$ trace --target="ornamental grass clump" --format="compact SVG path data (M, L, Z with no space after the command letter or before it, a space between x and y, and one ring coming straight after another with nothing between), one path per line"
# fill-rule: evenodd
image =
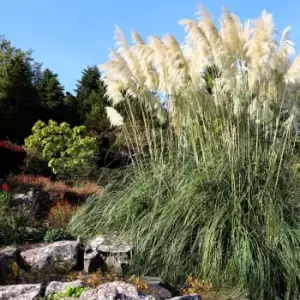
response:
M113 50L109 61L101 67L107 87L107 93L115 106L122 101L126 106L132 131L128 136L127 126L120 124L121 117L113 114L119 122L113 122L127 138L134 162L132 169L122 180L111 183L102 194L91 198L69 223L70 229L75 233L92 236L99 233L115 231L130 237L135 247L132 263L133 270L139 274L158 275L174 283L182 283L187 275L209 281L215 288L224 287L245 291L252 300L298 299L300 292L300 182L299 173L294 166L299 158L294 150L294 136L299 124L300 56L294 57L293 43L288 39L289 28L285 29L278 42L272 15L265 12L258 18L243 25L239 18L225 9L218 29L205 9L200 7L198 20L181 20L186 32L185 41L181 45L170 34L162 39L152 35L147 44L137 33L133 33L133 45L129 45L119 29L116 30L117 50ZM143 120L141 129L131 108L134 102L140 105ZM138 143L146 137L147 147L140 147Z

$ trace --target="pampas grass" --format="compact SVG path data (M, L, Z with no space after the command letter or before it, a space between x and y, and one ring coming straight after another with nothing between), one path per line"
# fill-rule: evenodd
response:
M206 10L200 7L198 20L181 20L187 34L182 46L171 36L160 38L152 36L147 45L137 33L133 34L134 45L128 45L119 29L116 35L118 48L112 52L111 60L102 66L108 94L114 104L125 101L133 134L127 138L134 152L135 163L130 173L121 181L112 182L101 196L92 197L86 205L70 222L70 229L75 233L93 236L99 233L115 231L130 237L136 247L131 266L135 272L160 276L175 283L180 283L189 274L212 281L216 288L224 286L234 289L246 291L252 300L298 299L300 292L300 249L299 174L293 167L297 159L293 147L294 128L298 127L299 113L298 95L299 87L299 57L293 60L293 44L288 38L289 28L285 30L278 44L272 16L265 11L258 19L241 24L239 18L224 9L219 31ZM142 111L142 130L135 126L136 118L132 111L132 98L136 100ZM155 121L160 113L165 113L164 127L158 127ZM138 143L146 138L148 151ZM166 109L161 105L164 99Z

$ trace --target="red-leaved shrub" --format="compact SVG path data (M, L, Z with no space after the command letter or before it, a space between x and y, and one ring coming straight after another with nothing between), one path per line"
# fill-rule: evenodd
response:
M8 149L14 152L25 152L25 149L21 146L14 144L9 141L5 140L0 140L0 148L3 149Z
M13 186L23 185L32 186L41 186L46 190L50 192L71 193L82 195L86 195L97 194L102 192L102 188L95 183L89 182L84 183L78 186L71 187L67 185L61 181L53 181L49 178L41 176L28 175L20 174L22 175L10 176L8 179L9 184Z
M26 152L24 148L22 146L16 145L8 141L4 140L0 140L0 166L1 164L0 173L0 178L5 178L11 173L18 174L20 171L21 167L23 164L26 157Z
M66 228L67 225L73 215L77 212L79 206L71 205L68 201L64 200L57 200L55 204L51 209L48 218L49 225L52 227L59 228Z

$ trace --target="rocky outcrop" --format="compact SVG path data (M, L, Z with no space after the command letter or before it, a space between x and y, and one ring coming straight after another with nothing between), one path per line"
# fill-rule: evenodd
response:
M42 285L40 284L23 284L21 285L14 285L0 286L0 299L3 300L32 300L39 299L39 297L42 293Z
M167 298L161 295L156 296L154 295L146 295L137 290L137 288L130 284L120 281L116 281L100 285L99 287L85 291L80 296L79 300L155 300L159 299L180 300L201 300L201 296L185 296L172 298L170 293Z
M161 295L157 296L153 295L147 295L143 294L134 286L128 283L120 281L116 281L103 284L96 288L83 291L79 298L66 297L59 299L69 300L73 299L82 300L155 300L159 299L161 300L165 299L176 300L201 300L201 296L186 296L171 298L172 297L165 298ZM0 300L28 300L47 299L57 293L64 293L68 287L74 288L75 287L84 287L84 284L81 280L70 282L52 282L47 285L49 286L44 287L40 284L25 284L0 286Z
M149 296L141 295L137 289L133 285L123 282L119 281L115 281L100 285L97 289L91 289L83 292L79 299L80 300L136 300L155 300L154 296Z
M40 270L48 271L52 271L67 272L72 270L78 263L78 259L81 246L79 241L60 241L48 245L32 249L21 253L21 256L30 269L35 270L42 271Z
M87 274L95 271L99 269L112 271L117 274L121 274L123 270L124 266L128 265L129 256L132 249L132 245L125 240L121 238L114 234L109 235L103 235L99 236L93 240L86 246L84 256L84 270Z

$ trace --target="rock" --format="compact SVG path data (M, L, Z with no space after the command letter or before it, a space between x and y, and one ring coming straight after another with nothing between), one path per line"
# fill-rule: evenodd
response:
M197 295L193 295L195 296L183 296L171 298L170 300L202 300L201 296Z
M69 287L73 288L78 287L83 287L85 286L83 282L80 280L75 280L77 281L69 282L60 282L54 281L50 283L49 284L46 289L45 294L46 299L50 294L58 292L63 292Z
M122 274L124 266L128 265L129 254L132 249L132 245L131 245L126 241L114 234L99 236L93 240L86 246L84 256L84 269L86 273L94 272L98 269L109 270L117 274Z
M53 206L54 202L54 201L50 196L49 192L45 191L42 187L35 187L33 191L32 201L31 205L33 209L35 219L38 220L44 220L48 215L52 206Z
M151 291L152 296L156 298L154 299L161 300L169 299L172 297L172 293L168 290L164 284L162 279L157 277L154 277L144 276L140 278L145 282L146 282Z
M130 244L125 241L120 239L116 234L106 234L108 235L103 235L98 237L92 241L90 243L91 248L101 252L112 253L126 253L130 251L131 251L132 247Z
M78 264L78 260L80 248L80 244L76 241L59 241L54 243L22 252L21 255L26 264L28 264L30 268L35 270L52 271L59 271L66 272L70 271Z
M85 248L84 255L84 271L87 273L92 273L98 270L99 269L106 269L105 264L105 257L99 253L95 250L93 250L89 245Z
M14 206L25 204L29 206L32 201L33 195L33 190L29 190L29 191L21 193L16 193L12 195L11 205L12 204Z
M0 286L0 299L3 300L34 300L41 296L42 290L42 285L40 284L23 284L19 285L14 285Z
M150 287L151 293L155 299L160 300L170 299L172 296L171 292L166 289L159 284L148 284L149 289Z
M0 284L4 284L8 282L13 279L15 275L14 270L18 267L18 263L20 259L20 252L18 249L12 248L7 248L5 249L0 251Z
M83 292L78 300L155 300L155 298L151 296L140 295L137 289L132 285L124 282L118 281L114 281L116 282L111 282L101 285L95 289L88 290Z
M143 276L140 278L149 284L157 284L157 285L162 283L163 281L162 279L158 277Z
M10 206L15 207L25 205L29 207L32 213L32 216L37 220L44 220L48 216L49 212L55 201L55 200L50 197L50 193L44 190L41 186L37 186L33 188L29 188L23 186L19 187L17 192L13 193L12 198L10 202Z

